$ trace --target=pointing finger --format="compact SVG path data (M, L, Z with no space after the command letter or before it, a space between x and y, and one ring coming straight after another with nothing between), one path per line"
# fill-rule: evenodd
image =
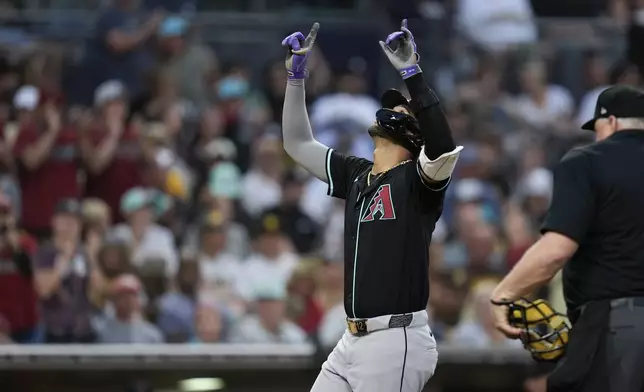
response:
M310 38L310 40L315 41L318 32L320 27L320 24L317 22L315 22L312 26L310 31L307 37L307 42Z
M407 19L405 19L407 18L403 19L401 25L401 29L407 29Z

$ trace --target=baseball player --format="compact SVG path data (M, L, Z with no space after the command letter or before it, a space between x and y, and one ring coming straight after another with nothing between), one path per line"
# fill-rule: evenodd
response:
M316 392L420 392L434 372L438 357L435 340L429 327L426 309L429 291L428 274L428 249L435 223L441 214L444 193L462 147L455 145L448 124L437 97L424 81L413 36L404 20L400 31L392 33L380 45L392 65L397 69L410 91L411 101L397 90L388 90L381 96L382 108L375 113L374 124L367 129L375 144L374 161L344 155L317 142L313 137L306 110L304 85L307 58L314 44L319 27L316 22L307 37L298 31L282 40L288 51L286 62L288 75L283 118L284 148L291 157L315 176L328 183L328 195L346 200L344 244L345 276L344 304L347 316L347 330L324 364L311 391Z

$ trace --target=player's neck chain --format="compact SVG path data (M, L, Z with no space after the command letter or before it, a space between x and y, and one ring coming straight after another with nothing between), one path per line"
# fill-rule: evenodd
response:
M372 176L376 179L382 175L397 167L407 163L411 161L412 160L406 160L397 164L386 170L376 174L372 174L371 170L368 174L367 181L367 186L370 186Z

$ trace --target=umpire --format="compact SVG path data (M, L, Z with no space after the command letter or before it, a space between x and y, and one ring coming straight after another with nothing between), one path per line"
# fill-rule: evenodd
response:
M549 212L541 231L543 235L525 254L521 260L499 285L491 298L493 303L502 304L528 295L547 282L563 267L563 289L569 316L573 327L565 355L547 379L548 391L568 391L637 392L644 391L644 92L627 86L614 86L601 93L596 104L595 117L581 127L595 132L597 142L569 151L554 170L554 192ZM509 325L507 306L493 306L498 329L511 338L518 338L522 331Z

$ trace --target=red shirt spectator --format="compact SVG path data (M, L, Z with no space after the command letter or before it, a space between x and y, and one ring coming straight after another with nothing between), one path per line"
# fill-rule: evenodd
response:
M13 148L13 152L18 162L18 178L22 193L22 226L28 231L38 237L48 236L50 223L56 203L62 199L79 197L80 193L78 178L78 162L79 152L77 146L77 134L75 130L70 128L62 129L59 112L53 106L45 108L46 124L43 128L34 123L22 125Z
M20 342L19 336L29 336L38 323L37 298L32 281L31 258L36 250L36 240L23 232L17 239L18 246L14 248L7 240L0 243L0 317L4 318L9 324L10 332L16 341Z
M87 169L86 196L100 198L108 204L112 213L112 221L116 223L122 221L119 205L121 197L127 190L142 185L142 172L145 162L136 130L133 126L127 126L126 119L128 109L124 99L125 93L125 87L119 81L108 81L98 87L95 94L95 105L101 109L101 115L98 126L85 134L82 139L82 147Z
M142 185L142 176L141 169L144 162L136 134L130 128L126 128L121 135L110 163L101 171L94 171L88 170L86 184L86 196L99 198L106 202L111 210L113 222L117 223L123 220L119 213L119 205L122 195L129 189ZM91 151L96 151L110 138L109 131L103 128L95 131L88 137Z

